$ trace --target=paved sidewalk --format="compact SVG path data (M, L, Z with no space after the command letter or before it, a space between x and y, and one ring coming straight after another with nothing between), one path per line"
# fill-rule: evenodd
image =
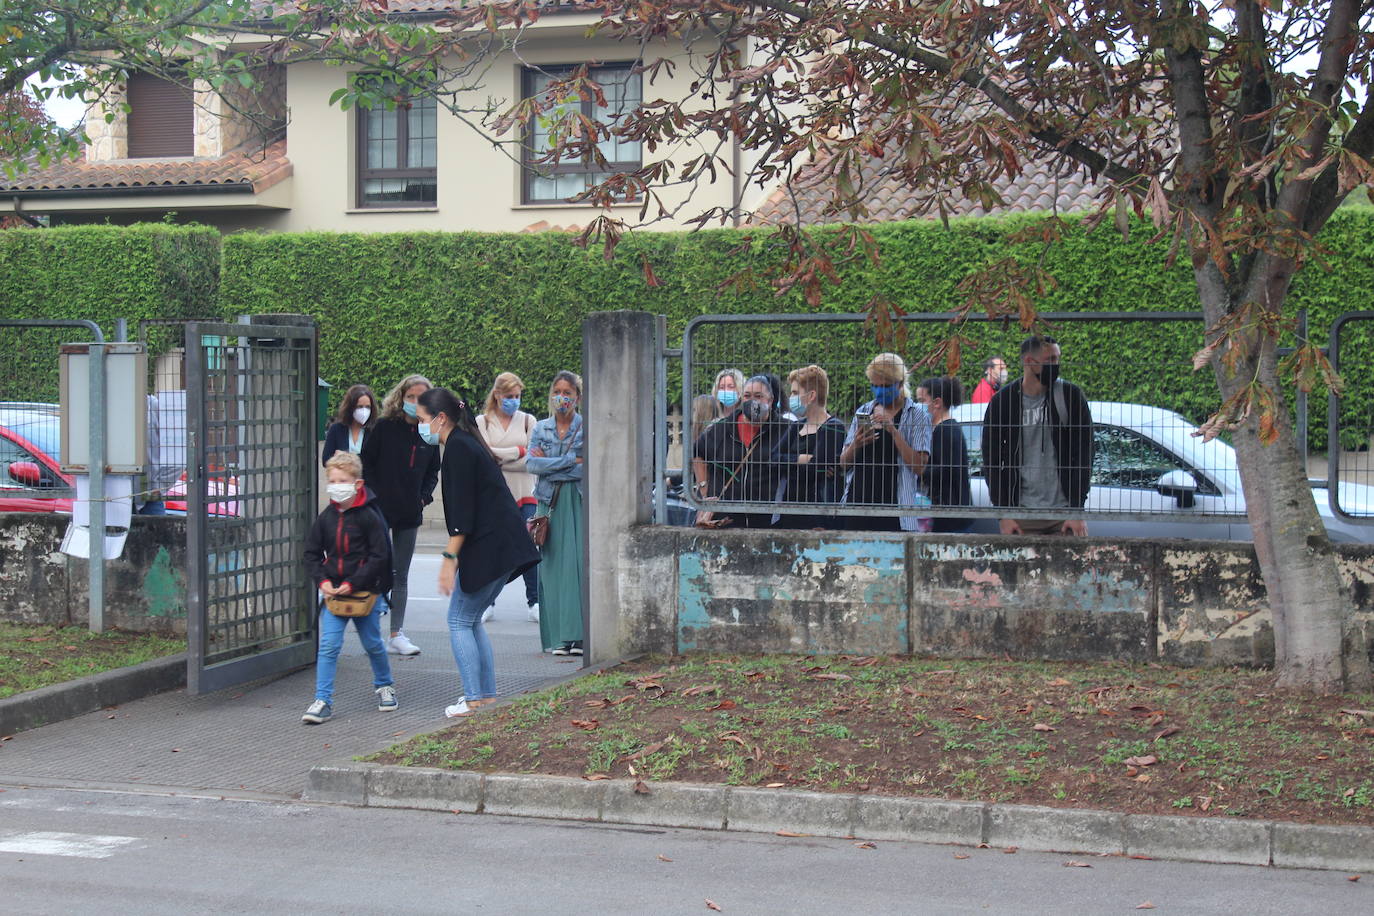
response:
M401 709L388 714L377 711L368 662L351 628L339 664L332 720L320 726L303 726L299 717L313 698L314 668L281 678L195 698L179 690L17 734L0 745L0 783L133 785L223 790L298 796L312 767L379 750L413 735L437 730L447 724L442 711L462 693L444 619L448 602L436 594L438 555L417 555L412 570L406 632L423 651L417 658L390 656ZM527 621L522 584L518 579L504 590L489 628L497 660L499 694L506 697L578 671L580 659L559 659L539 652L538 625Z

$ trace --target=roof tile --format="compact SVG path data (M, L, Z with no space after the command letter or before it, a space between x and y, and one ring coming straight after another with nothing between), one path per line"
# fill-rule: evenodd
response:
M0 192L17 192L68 189L88 189L97 194L102 189L124 188L185 187L190 190L201 187L244 185L256 193L264 190L292 174L292 164L287 157L286 140L280 139L263 147L256 144L242 146L219 158L131 159L91 162L80 160L65 160L41 169L33 169L9 179L0 178Z

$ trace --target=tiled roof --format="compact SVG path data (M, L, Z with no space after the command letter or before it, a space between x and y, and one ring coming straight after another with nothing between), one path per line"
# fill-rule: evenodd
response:
M1023 170L1015 177L1004 176L991 183L1005 203L988 209L966 198L957 187L942 193L949 216L977 216L1056 211L1063 213L1093 209L1100 204L1095 195L1102 189L1080 168L1066 171L1062 163L1043 160L1027 160L1022 163ZM879 157L865 160L861 181L855 184L869 213L858 221L869 223L937 217L932 188L913 188L900 173ZM815 167L804 168L789 185L778 188L757 209L750 220L752 224L800 223L806 225L850 221L848 213L826 213L833 191L827 176Z
M86 189L94 194L119 189L182 188L189 193L207 189L240 186L255 193L263 191L291 175L293 166L287 157L286 140L280 139L264 147L255 144L240 147L219 158L129 159L93 162L82 160L66 160L42 169L34 169L9 179L0 177L0 193L19 193Z
M450 12L474 6L483 0L391 0L385 6L385 13L401 14ZM600 9L600 0L543 0L539 5L547 11L592 11ZM297 4L297 0L255 0L251 8L254 16L261 19L270 18L273 12L289 10Z

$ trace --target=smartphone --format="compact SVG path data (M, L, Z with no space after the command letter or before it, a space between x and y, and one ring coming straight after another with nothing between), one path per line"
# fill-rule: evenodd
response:
M861 434L872 428L873 424L873 419L871 409L865 410L860 409L856 414L858 430Z

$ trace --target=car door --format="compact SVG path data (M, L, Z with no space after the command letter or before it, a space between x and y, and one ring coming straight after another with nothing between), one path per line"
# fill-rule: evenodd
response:
M1140 430L1115 425L1094 423L1095 451L1091 486L1086 507L1095 512L1122 512L1143 513L1152 516L1149 520L1089 520L1089 533L1094 536L1211 539L1226 540L1232 536L1230 518L1206 518L1208 512L1220 511L1220 491L1199 469L1189 466ZM1174 470L1189 473L1200 484L1191 506L1184 506L1178 498L1161 494L1157 488L1160 478Z
M51 459L35 453L8 428L0 426L0 511L23 512L69 512L74 493L70 485L56 470ZM32 464L38 470L39 482L36 488L12 476L11 469L15 464Z

